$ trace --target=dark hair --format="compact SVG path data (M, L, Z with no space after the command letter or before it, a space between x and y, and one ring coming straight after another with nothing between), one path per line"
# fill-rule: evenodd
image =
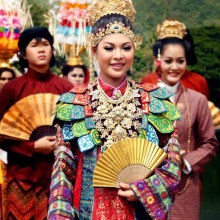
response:
M26 48L30 42L34 39L35 39L38 41L39 41L43 38L47 40L50 44L53 51L54 47L53 49L53 41L54 43L53 37L50 33L48 29L49 28L44 27L36 26L24 30L19 37L18 46L20 50L19 62L20 66L24 68L28 67L28 61L22 57L26 54L25 53ZM55 62L55 59L54 54L53 54L49 64L50 67L54 66Z
M5 67L0 67L0 76L1 78L2 73L6 71L11 72L12 76L13 79L17 78L16 77L15 71L12 69Z
M92 27L92 33L95 34L99 31L100 28L105 28L107 24L112 23L116 22L115 21L123 23L125 26L126 27L130 27L130 28L133 32L133 25L131 21L126 17L122 15L118 14L109 14L111 15L106 15L102 17L98 20L96 22Z
M70 72L74 70L76 68L81 68L83 70L85 77L86 75L87 69L85 65L80 65L72 66L67 64L63 66L62 70L63 76L67 76L69 73Z
M160 39L156 41L153 45L152 50L153 48L153 53L154 57L157 57L158 53L159 48L160 50L161 55L163 52L164 46L170 44L178 44L182 45L185 51L186 61L187 61L187 65L195 65L197 61L197 58L194 49L193 39L189 31L188 29L186 34L183 39L169 37L169 38Z

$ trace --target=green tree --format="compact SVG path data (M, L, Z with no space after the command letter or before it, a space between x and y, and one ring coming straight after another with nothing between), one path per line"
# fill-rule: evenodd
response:
M42 2L42 4L38 4L40 3L34 0L29 0L28 2L30 6L31 4L31 10L30 8L31 13L34 26L41 26L48 27L48 25L44 16L45 15L47 14L48 10L48 5Z

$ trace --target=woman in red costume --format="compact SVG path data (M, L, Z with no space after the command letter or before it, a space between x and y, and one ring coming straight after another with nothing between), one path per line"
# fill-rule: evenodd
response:
M55 155L56 159L53 167L49 205L48 219L92 219L96 220L107 219L115 220L120 219L128 220L141 219L167 219L177 192L180 170L180 160L177 136L173 123L179 116L175 106L166 100L171 94L165 90L151 84L140 84L127 79L127 73L132 65L134 57L134 50L140 46L141 38L133 33L133 22L136 15L131 0L116 1L108 0L101 0L91 5L89 18L92 29L91 33L88 37L88 43L94 60L99 67L97 81L91 84L74 87L71 92L61 95L56 110L56 121L58 129ZM119 189L115 188L93 187L93 173L97 162L114 143L128 137L133 138L143 138L155 143L165 150L169 154L168 158L149 178L137 180L129 184L120 183ZM164 103L169 104L167 108Z

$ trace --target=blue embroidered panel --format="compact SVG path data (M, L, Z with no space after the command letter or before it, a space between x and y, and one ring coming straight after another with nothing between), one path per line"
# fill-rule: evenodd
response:
M142 117L142 128L146 130L147 130L148 126L148 116L145 114L143 114Z
M95 125L94 121L92 117L88 118L85 118L85 123L86 127L88 130L95 129Z
M150 108L150 112L157 114L160 114L167 111L167 110L163 102L160 100L154 97L151 97Z
M71 119L74 120L81 119L85 118L84 111L84 107L79 105L73 105L71 112Z
M149 92L151 97L154 97L162 99L166 99L174 95L174 94L170 92L164 88L160 88L151 92Z
M83 153L82 162L82 188L80 201L79 214L79 219L91 219L92 214L93 202L94 195L93 180L93 172L96 164L97 158L97 147L94 147L94 148L90 150Z
M90 134L87 135L83 136L82 136L77 139L79 140L77 140L80 151L83 152L87 151L93 148L95 145Z
M70 122L68 123L69 122L65 123L62 129L62 136L64 141L68 141L74 139L74 134L73 136L72 129L73 123Z
M60 96L58 101L65 103L73 104L72 103L72 102L75 96L75 94L68 92L66 93L65 93Z
M159 146L159 140L156 132L154 128L151 124L148 124L147 135L147 140L148 140L154 143Z

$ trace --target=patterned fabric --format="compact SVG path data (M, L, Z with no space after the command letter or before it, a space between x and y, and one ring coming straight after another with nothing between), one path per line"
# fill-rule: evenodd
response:
M77 213L72 206L72 196L73 188L72 184L73 184L75 179L76 169L77 162L70 149L64 146L60 146L57 151L56 160L54 164L52 175L53 177L51 182L50 191L50 195L49 204L50 204L48 212L50 213L50 217L47 219L73 219L75 218L75 214ZM56 199L59 198L59 200Z
M5 191L6 185L6 174L7 168L6 164L2 161L0 159L0 167L2 174L1 172L2 177L2 181L0 185L0 219L3 220L5 219L5 215L6 201L6 189Z
M16 220L22 219L26 220L33 219L45 220L47 215L47 206L49 194L48 190L43 187L28 183L28 182L18 180L10 178L7 181L6 186L7 190L6 199L6 212L5 219Z
M115 220L134 220L134 208L132 204L127 201L123 198L118 196L117 194L117 190L113 189L97 188L95 188L95 195L94 200L95 198L94 205L94 210L96 210L97 211L93 213L92 219Z
M92 103L97 102L96 83L84 91L81 89L78 93L81 96L77 96L77 88L75 88L75 93L73 97L72 104L65 103L65 93L62 98L62 102L56 110L57 112L56 117L58 122L62 129L60 143L65 146L58 146L58 152L53 170L49 206L48 219L75 219L77 212L80 219L94 219L98 220L117 219L139 219L135 213L138 206L134 206L125 199L117 196L117 189L109 189L97 188L93 189L92 185L93 171L97 161L100 157L102 153L101 149L105 140L103 135L108 126L100 133L97 128L97 124L94 121L94 116L100 109ZM150 140L161 146L161 136L168 138L174 130L172 123L175 117L164 117L163 114L172 115L178 115L175 111L175 107L167 109L163 97L168 98L171 94L163 90L157 91L159 87L149 84L137 84L132 94L138 104L138 110L142 111L142 117L138 117L133 119L138 121L137 126L131 127L128 133L131 136L134 130L139 137ZM161 215L166 218L173 202L180 175L179 170L178 143L173 141L176 136L171 139L172 143L168 143L167 147L170 151L170 158L149 178L143 181L146 193L142 193L135 188L135 184L130 184L146 211L144 215L148 216L146 212L158 219L161 219L159 211L161 211ZM71 117L71 112L76 106L81 106L81 113L79 110L78 115L84 113L84 117L78 119ZM150 204L146 202L151 197L156 201L154 206L159 209L152 208ZM62 168L66 163L73 166L72 171ZM62 141L69 137L74 137L70 141L72 148L69 147L69 142ZM154 185L154 178L161 182L160 186ZM74 104L75 97L79 97L82 101L79 105L79 100ZM89 109L89 114L85 114L85 109ZM86 99L90 93L90 99ZM151 100L155 101L151 105ZM171 148L171 144L176 147ZM71 121L72 125L67 122ZM164 146L167 144L163 141ZM71 95L67 94L68 98ZM156 216L155 211L158 211ZM162 136L161 130L164 134ZM67 98L68 102L71 101Z
M189 127L191 126L190 143L190 152L184 155L185 159L191 164L193 171L188 175L182 173L179 186L180 192L186 187L186 191L177 194L168 219L171 220L182 220L189 219L198 220L200 219L201 197L201 189L202 185L200 177L200 174L203 170L205 165L216 153L218 144L216 140L209 110L207 105L207 101L205 97L198 93L199 92L203 94L208 98L208 89L206 81L199 74L188 71L187 70L182 77L175 96L175 102L181 114L182 120L176 122L176 126L178 130L180 149L184 151L187 151L189 131ZM146 75L142 81L142 82L146 81L156 84L158 83L158 77L156 73ZM185 85L186 98L188 101L189 112L192 125L188 125L188 120L186 108L187 108L182 85ZM188 186L186 186L189 177L190 178ZM193 90L198 92L191 91Z
M211 117L206 98L202 95L190 89L186 89L185 94L188 101L188 105L190 114L191 122L189 126L186 108L186 104L183 92L183 88L181 83L178 88L175 97L175 102L181 114L182 120L177 121L176 125L178 130L179 136L180 149L186 151L187 151L188 142L189 134L189 127L191 125L190 144L190 152L186 153L183 157L185 159L189 162L192 167L193 171L188 175L182 173L180 182L179 187L180 192L184 189L187 183L188 178L190 178L188 186L185 191L180 194L177 194L169 216L169 220L182 220L189 219L198 220L200 219L201 197L201 190L202 184L200 176L201 172L203 171L205 166L215 155L217 151L218 145L215 135Z
M168 150L167 152L171 159L172 160L164 162L161 168L157 169L154 175L150 176L149 178L145 180L137 181L131 185L131 189L135 192L136 196L138 197L142 204L153 219L167 219L168 214L170 210L176 194L178 190L178 183L180 179L180 168L179 170L180 163L180 159L179 152L178 143L175 138L170 138L168 145ZM167 176L168 175L171 177L167 178Z
M97 159L97 148L93 148L93 149L83 154L82 163L82 176L84 177L82 181L82 190L81 195L80 202L79 219L90 219L90 217L92 214L93 205L94 191L93 185L92 181L93 171L95 167Z

